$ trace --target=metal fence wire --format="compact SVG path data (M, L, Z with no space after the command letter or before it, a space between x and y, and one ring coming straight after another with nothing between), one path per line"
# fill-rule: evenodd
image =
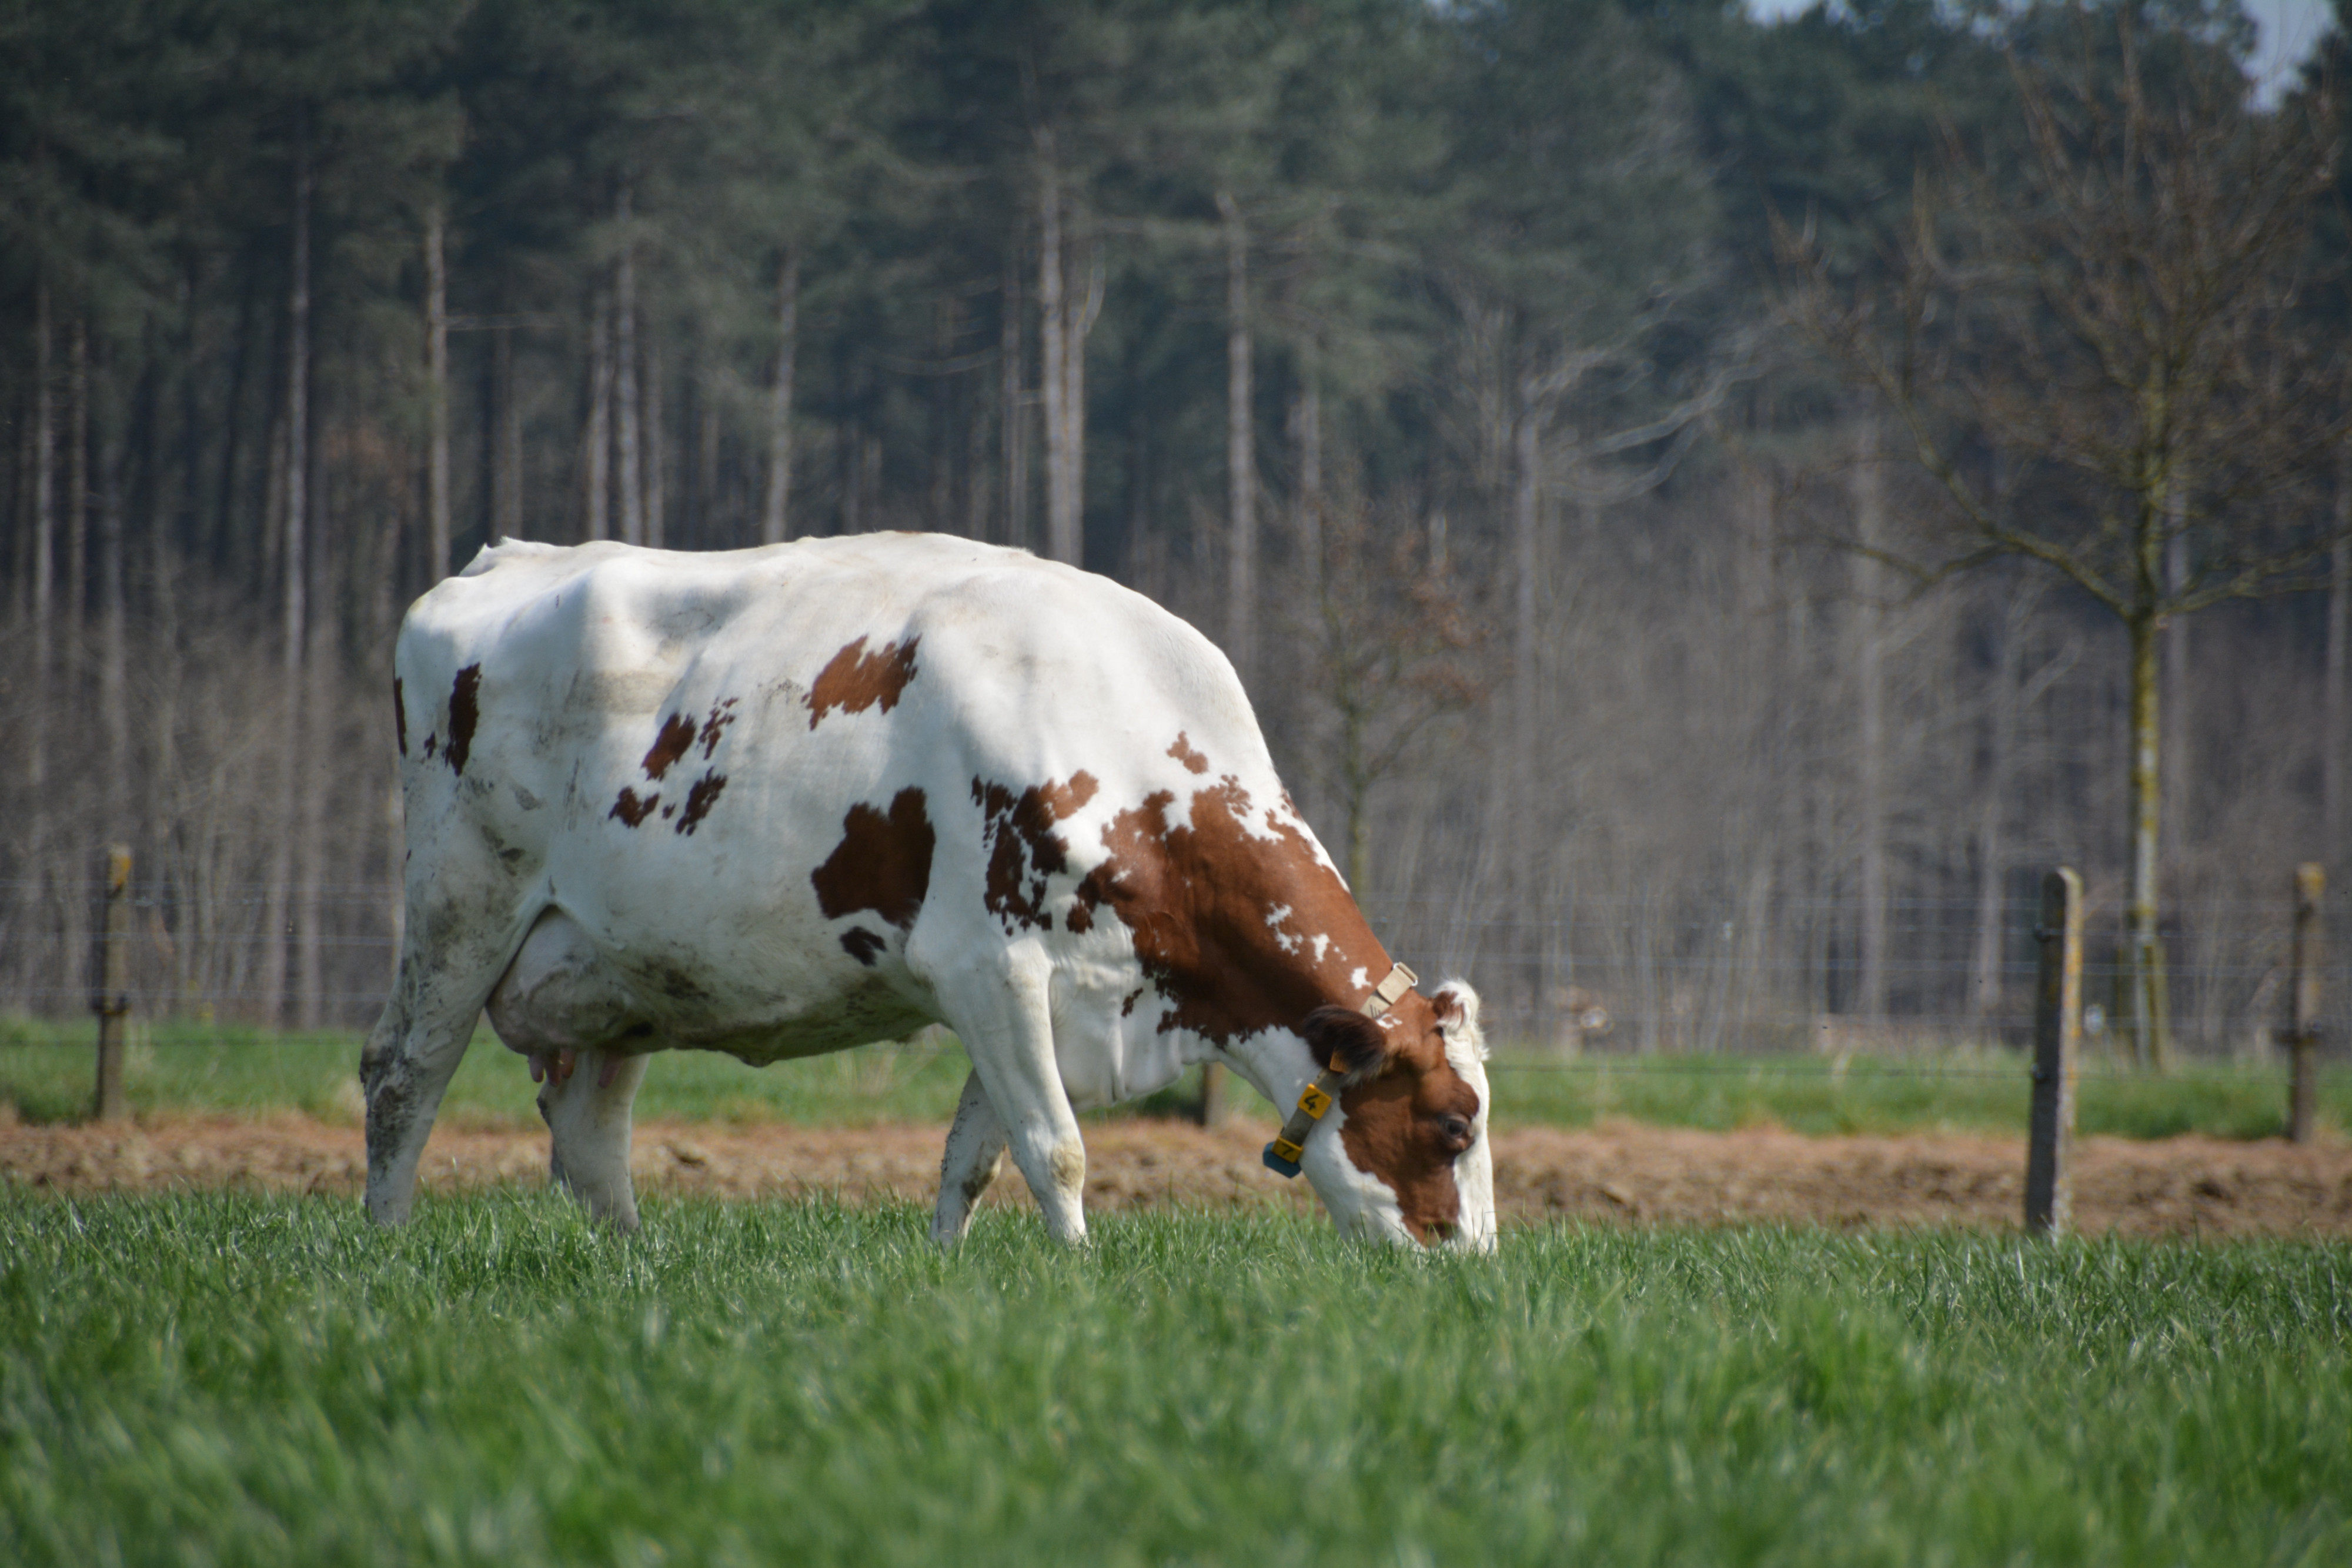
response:
M1990 911L1972 900L1898 902L1891 907L1881 977L1864 975L1853 902L1782 900L1761 913L1736 899L1616 893L1499 908L1424 899L1366 900L1366 912L1391 951L1432 980L1460 976L1481 990L1491 1041L1511 1055L1571 1062L1582 1057L1892 1052L2024 1043L2031 1038L2036 904L2012 897ZM401 937L401 894L394 883L215 883L150 879L132 883L127 1001L137 1015L310 1027L365 1028L384 1004ZM2215 900L2171 906L2165 920L2174 1051L2185 1060L2264 1057L2285 1019L2292 903ZM49 1018L86 1016L92 1003L103 882L0 883L0 1010ZM2084 1036L2091 1061L2117 1052L2120 921L2095 914L2086 949ZM2321 1049L2334 1055L2352 1021L2352 898L2324 903ZM1864 1010L1874 988L1884 1002Z

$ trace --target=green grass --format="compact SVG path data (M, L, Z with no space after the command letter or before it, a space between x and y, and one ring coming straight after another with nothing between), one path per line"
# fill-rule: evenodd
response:
M1807 1134L1897 1133L1924 1129L2022 1133L2029 1103L2025 1063L2016 1056L1991 1051L1885 1058L1853 1057L1842 1068L1820 1056L1588 1057L1569 1064L1501 1053L1493 1072L1497 1125L1581 1126L1607 1118L1717 1130L1771 1123ZM968 1065L953 1037L942 1035L901 1046L880 1046L755 1071L710 1053L667 1052L655 1059L637 1103L637 1116L844 1126L945 1120L951 1115ZM185 1023L160 1023L134 1032L126 1081L133 1109L265 1113L287 1109L356 1123L358 1036L344 1032L300 1035ZM2276 1136L2284 1116L2285 1078L2281 1067L2200 1062L2162 1077L2089 1066L2080 1079L2079 1131L2145 1138L2194 1132L2231 1139ZM0 1096L25 1121L55 1122L85 1115L91 1091L93 1024L59 1024L0 1019ZM538 1125L527 1066L485 1030L468 1052L451 1090L446 1114L470 1124ZM2323 1071L2320 1122L2339 1131L2352 1125L2352 1070ZM1181 1114L1197 1092L1191 1080L1109 1114ZM1271 1110L1236 1080L1228 1080L1244 1113L1268 1117Z
M989 1214L956 1257L929 1248L918 1209L654 1201L637 1238L596 1233L560 1197L502 1193L426 1202L405 1231L372 1232L349 1203L220 1195L77 1202L0 1197L0 1561L44 1563L2319 1563L2352 1561L2352 1248L2337 1242L2197 1247L1916 1234L1563 1229L1511 1233L1497 1259L1432 1258L1346 1245L1307 1220L1171 1215L1103 1218L1087 1255L1058 1252L1027 1217Z

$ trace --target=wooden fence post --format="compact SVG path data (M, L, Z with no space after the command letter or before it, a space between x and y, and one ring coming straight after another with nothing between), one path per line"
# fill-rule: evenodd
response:
M1201 1095L1197 1114L1199 1124L1204 1127L1213 1127L1223 1119L1226 1098L1223 1065L1214 1061L1204 1062L1202 1069Z
M131 852L127 845L114 844L108 851L104 915L91 1008L98 1017L97 1071L94 1115L100 1122L122 1120L128 1113L124 1086L124 1020L130 1009L128 977Z
M2083 916L2082 883L2074 870L2060 867L2043 878L2036 937L2039 948L2039 980L2035 1018L2035 1048L2024 1214L2027 1231L2039 1235L2063 1235L2071 1228L2071 1180L2068 1165L2075 1120L2076 1058L2080 1031Z
M2319 906L2324 889L2324 869L2316 862L2299 865L2294 877L2294 906L2293 921L2291 1015L2288 1038L2291 1058L2291 1075L2288 1134L2291 1141L2303 1145L2313 1138L2316 1107L2315 1051L2319 1030L2320 946Z

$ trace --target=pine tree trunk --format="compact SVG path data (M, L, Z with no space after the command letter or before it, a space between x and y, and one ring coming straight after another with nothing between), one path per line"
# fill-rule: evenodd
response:
M1064 257L1059 191L1056 173L1049 158L1040 168L1040 212L1039 304L1041 325L1041 377L1045 426L1047 554L1053 559L1075 562L1075 519L1070 517L1066 471L1066 407L1069 396L1066 338Z
M497 420L492 477L493 538L522 537L522 444L520 389L514 366L511 328L501 328L494 333L493 364Z
M88 596L89 485L89 383L87 318L77 314L70 328L68 394L65 621L65 661L69 686L78 686L81 672Z
M698 373L697 381L696 447L694 492L696 542L702 548L712 548L716 542L720 503L719 464L720 429L718 413L706 382Z
M451 547L451 471L448 340L444 214L437 205L428 214L425 237L426 302L426 352L430 421L428 444L428 580L436 583L449 575Z
M149 539L148 606L142 622L142 669L147 672L145 714L150 752L146 764L143 837L151 845L166 846L173 825L173 798L178 789L178 700L184 675L180 649L176 576L181 550L169 526L171 497L160 483L154 492ZM183 412L180 499L193 513L198 479L193 368L184 364L181 373ZM185 932L170 946L173 996L185 992L191 946ZM169 856L156 869L163 875L178 881Z
M777 345L771 383L768 469L761 536L762 544L782 543L790 538L790 502L793 465L793 416L795 384L800 268L797 252L788 247L780 265L777 287Z
M991 430L985 414L983 383L977 378L965 382L961 398L963 448L961 490L961 520L960 529L963 536L978 541L988 538L992 496L990 476Z
M46 795L46 740L54 673L56 438L49 292L45 279L37 284L36 298L32 527L33 723L26 752L27 789L34 810L32 865L37 867Z
M616 219L625 230L624 244L616 262L613 319L615 348L614 401L615 411L620 535L625 543L641 546L646 543L637 352L637 321L634 246L625 236L631 215L631 194L625 186L617 201Z
M2322 728L2323 813L2322 840L2326 865L2340 871L2344 845L2347 758L2347 634L2352 632L2352 440L2339 449L2334 517L2336 536L2331 545L2326 637Z
M284 590L282 604L278 831L272 833L261 942L263 1008L268 1022L282 1023L287 1015L288 931L299 788L303 773L306 627L310 267L311 164L307 141L297 153L289 300L284 459L282 485L283 544L279 554Z
M63 698L76 726L86 722L89 691L91 528L93 515L112 507L120 451L92 400L93 375L103 371L91 361L100 354L90 344L86 315L74 320L69 368L69 497L67 677ZM100 848L96 842L71 840L59 843L58 872L65 894L58 907L67 973L78 976L85 956L93 952L89 936L92 902L82 891L81 881ZM112 771L94 793L102 813L120 797L121 775ZM68 819L79 833L87 834L92 822L87 795ZM106 816L105 831L115 828L110 813ZM106 518L97 518L102 538Z
M114 434L100 444L103 455L99 498L100 712L106 740L104 834L110 841L126 836L131 827L127 794L131 780L130 738L127 697L127 625L123 484L128 433Z
M955 482L961 446L956 438L954 396L958 380L942 369L929 376L929 406L926 433L929 476L925 522L928 528L940 532L953 531L957 514ZM942 367L952 361L960 330L960 301L953 293L942 293L935 303L936 355Z
M1245 688L1255 685L1257 580L1257 517L1254 406L1254 352L1249 314L1248 233L1232 194L1220 191L1215 198L1223 221L1227 253L1226 307L1228 390L1227 426L1228 499L1226 651Z
M644 348L644 472L646 545L656 549L665 548L667 528L666 444L661 356L656 344L649 334Z
M187 400L188 385L194 379L189 345L192 329L178 346L182 423L177 461L168 455L174 444L167 439L164 409L171 404L170 381L160 365L154 369L154 414L147 427L148 508L142 578L146 601L140 628L149 676L146 704L151 750L141 777L137 834L152 846L163 843L171 813L166 802L176 765L169 716L177 678L175 563L179 549L172 526L177 506L193 504L195 483L194 415ZM125 540L125 577L131 574L131 543Z
M1856 1011L1872 1023L1884 1018L1887 1006L1888 889L1886 839L1884 632L1879 566L1867 553L1854 556L1856 694L1856 755L1859 907ZM1879 414L1872 406L1857 415L1853 499L1857 540L1865 551L1882 545L1885 528L1884 474L1879 460Z
M45 923L43 888L48 831L46 752L50 713L56 699L55 596L56 419L50 297L45 277L36 283L32 528L33 704L26 754L28 818L17 923L19 932L38 933ZM20 958L20 985L28 993L36 991L50 960L38 939L12 942Z
M610 534L611 457L611 428L613 378L610 349L610 308L606 295L600 289L592 307L590 358L591 401L583 441L584 477L586 486L584 535L591 541L606 538Z
M999 412L1003 513L1001 542L1019 549L1029 545L1027 500L1029 490L1028 393L1024 357L1024 301L1018 255L1007 260L1000 311L1000 365Z
M295 943L297 951L295 1021L299 1029L311 1031L322 1027L325 998L323 883L328 880L326 819L331 779L323 759L331 753L331 726L325 717L334 711L331 688L333 666L331 628L322 615L311 630L313 646L303 674L314 732L305 737L297 834Z
M1100 301L1098 274L1089 267L1087 287L1083 297L1067 288L1065 293L1063 435L1062 439L1060 527L1055 558L1075 566L1083 566L1086 430L1086 347ZM1077 246L1075 253L1083 258L1089 255L1085 246Z

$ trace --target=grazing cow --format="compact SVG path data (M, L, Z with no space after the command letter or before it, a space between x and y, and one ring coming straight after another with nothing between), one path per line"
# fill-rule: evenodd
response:
M1485 1248L1496 1234L1477 998L1460 983L1422 996L1388 956L1279 783L1243 689L1222 654L1188 625L1099 576L950 537L899 534L827 538L719 555L501 542L412 607L399 637L394 693L407 821L405 939L394 993L365 1049L369 1213L384 1223L405 1218L431 1121L484 1006L503 1042L531 1059L559 1178L611 1223L636 1222L627 1164L633 1096L655 1050L720 1050L755 1065L894 1038L937 1020L957 1032L973 1063L947 1145L932 1235L957 1241L1008 1147L1057 1239L1082 1240L1084 1153L1074 1112L1156 1091L1195 1062L1223 1061L1293 1116L1267 1163L1307 1176L1344 1231Z

